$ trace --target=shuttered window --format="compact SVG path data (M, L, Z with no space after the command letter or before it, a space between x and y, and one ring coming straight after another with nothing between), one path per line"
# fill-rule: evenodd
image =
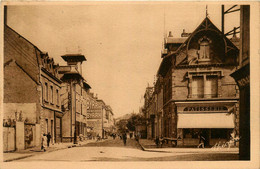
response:
M217 97L217 86L218 88L217 84L217 80L218 80L216 76L208 76L206 77L205 88L205 97L209 98L216 97Z
M192 94L192 98L212 98L217 97L218 93L218 80L217 76L206 76L206 74L204 79L204 76L193 76L192 79L192 91L191 89Z
M192 79L192 97L195 98L199 98L203 97L204 93L204 83L203 76L194 76Z

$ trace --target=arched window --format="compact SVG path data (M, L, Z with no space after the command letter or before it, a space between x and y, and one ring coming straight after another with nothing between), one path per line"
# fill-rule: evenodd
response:
M199 61L206 61L210 60L210 46L211 40L205 36L203 38L199 39L198 44L199 42L200 47L198 53L198 57Z

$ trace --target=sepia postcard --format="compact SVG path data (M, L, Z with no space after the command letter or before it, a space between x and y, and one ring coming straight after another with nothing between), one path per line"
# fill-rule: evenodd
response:
M184 2L176 1L44 1L5 1L1 3L2 14L1 30L2 36L1 47L1 134L1 168L164 168L242 168L259 168L259 31L259 2L225 1L188 1Z

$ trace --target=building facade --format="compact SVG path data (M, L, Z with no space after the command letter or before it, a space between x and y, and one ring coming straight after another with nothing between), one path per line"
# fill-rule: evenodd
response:
M237 60L239 51L237 47L212 23L207 16L198 27L190 34L184 32L180 38L174 38L171 32L165 39L165 48L162 53L162 61L158 71L157 78L154 91L150 98L144 107L148 121L147 130L148 138L155 138L156 136L176 140L178 146L194 146L199 144L199 137L203 136L205 139L205 146L212 146L219 142L227 142L230 138L230 133L234 133L239 136L239 111L238 107L239 93L238 87L233 79L228 75L236 69L238 64ZM154 113L151 109L157 110Z
M239 69L232 73L231 76L236 80L237 84L239 87L240 95L239 118L240 119L239 124L240 137L239 152L239 156L240 160L250 160L250 146L251 148L250 141L250 6L248 5L241 5L240 8L240 43L239 67Z
M59 96L61 84L57 70L58 65L55 64L53 59L48 56L48 54L43 52L30 42L8 26L4 24L4 124L9 127L11 126L15 127L15 140L16 144L14 150L24 149L41 145L41 137L43 133L50 133L52 137L51 143L59 142L60 123L56 123L56 117L61 115L60 99ZM12 125L7 123L12 123Z
M80 54L68 54L61 57L67 62L67 66L59 66L59 73L61 74L62 84L62 91L61 96L62 94L61 100L64 113L62 117L62 137L64 142L72 142L72 141L76 142L81 139L84 139L87 135L87 94L90 87L85 81L82 75L82 62L86 60L85 56Z

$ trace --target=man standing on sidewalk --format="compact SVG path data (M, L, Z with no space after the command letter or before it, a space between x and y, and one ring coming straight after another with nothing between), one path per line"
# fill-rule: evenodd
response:
M125 147L126 145L127 136L125 132L123 135L123 139L124 145Z
M52 137L51 138L50 132L48 132L47 137L47 147L49 147L49 144Z

